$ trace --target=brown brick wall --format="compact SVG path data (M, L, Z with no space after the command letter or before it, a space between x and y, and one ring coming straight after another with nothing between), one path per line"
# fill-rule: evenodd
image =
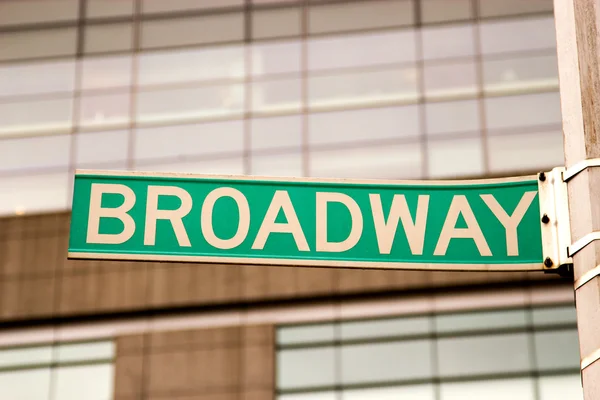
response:
M274 342L272 326L243 326L237 327L218 328L154 333L121 337L117 339L117 354L115 364L115 400L272 400L274 384Z
M66 260L69 234L69 213L43 215L0 219L0 321L44 317L162 308L174 306L227 304L243 301L271 300L395 290L430 288L508 281L521 281L557 278L539 273L477 273L356 270L251 266L83 261Z

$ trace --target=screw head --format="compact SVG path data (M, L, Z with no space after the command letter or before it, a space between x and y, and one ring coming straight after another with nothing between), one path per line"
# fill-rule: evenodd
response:
M542 217L541 221L545 224L547 224L550 220L547 214L544 214Z
M553 261L548 257L544 260L544 265L549 268L550 267L553 265Z
M541 172L539 175L539 180L542 181L542 182L546 180L546 176L544 172Z

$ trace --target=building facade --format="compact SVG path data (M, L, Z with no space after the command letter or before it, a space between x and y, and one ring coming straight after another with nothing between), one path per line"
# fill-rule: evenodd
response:
M540 273L485 273L389 271L155 263L68 261L66 255L73 174L76 169L135 170L258 175L406 179L443 179L525 175L564 164L552 0L1 0L0 9L0 399L71 400L143 399L208 400L248 399L317 400L400 399L433 400L478 399L548 400L581 398L578 348L572 286L568 280Z

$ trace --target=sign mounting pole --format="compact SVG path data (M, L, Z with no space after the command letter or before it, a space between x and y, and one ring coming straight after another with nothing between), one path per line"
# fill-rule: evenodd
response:
M600 45L599 31L600 25L600 5L597 0L554 0L560 91L563 125L566 170L563 174L563 180L567 182L569 205L570 230L572 242L568 249L573 261L578 329L580 346L582 382L585 400L600 400L600 312L600 240L600 188L600 170L598 160L600 156L600 71L599 67Z

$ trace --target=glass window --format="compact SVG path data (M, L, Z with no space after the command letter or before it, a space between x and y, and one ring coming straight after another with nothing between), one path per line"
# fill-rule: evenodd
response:
M252 111L259 113L296 112L300 110L302 103L301 82L299 78L290 78L288 79L282 79L263 81L257 81L253 82L251 87L252 99L251 107Z
M137 129L135 156L136 160L203 155L220 154L242 153L243 147L243 121L220 122L141 129Z
M337 393L332 391L325 392L303 393L293 394L289 394L281 395L277 396L277 400L339 400Z
M472 13L471 0L420 0L421 10L422 23L429 23L444 22L469 19L472 17Z
M73 99L72 97L23 102L7 103L0 103L0 136L4 134L23 135L36 132L64 132L70 130L72 122Z
M56 380L53 399L58 400L79 400L84 398L87 400L105 400L110 399L113 395L113 364L102 364L100 365L68 366L57 368L54 376Z
M71 135L58 135L56 136L28 137L26 138L4 139L0 139L0 170L17 170L38 169L62 167L67 167L69 160Z
M435 318L436 327L437 331L443 333L480 330L514 328L520 327L525 328L527 324L526 311L522 309L520 310L508 310L470 313L458 314L437 315Z
M140 162L136 163L136 169L144 171L167 172L194 173L198 174L233 175L240 175L245 173L243 159L241 155L234 157L230 157L222 159L209 159L192 161L176 162Z
M303 117L299 115L263 118L252 118L250 123L251 125L251 147L253 151L258 151L267 149L284 148L300 148L302 144L302 131Z
M477 93L477 75L474 61L468 61L459 63L447 64L440 64L434 65L426 64L424 68L424 76L425 96L429 99L442 99L462 97L474 97Z
M561 124L560 100L558 91L557 92L547 93L513 96L488 98L484 99L486 119L489 130L498 129L507 129L519 127L526 127L541 126L551 124Z
M536 400L535 391L535 384L532 378L521 378L519 379L506 379L490 380L470 382L464 382L442 383L440 387L441 400L477 400L481 399L490 400L503 400L507 399L516 400Z
M192 121L210 118L239 115L243 112L244 100L244 86L240 84L232 84L220 86L207 86L167 90L140 91L138 95L137 110L137 120L142 123Z
M69 178L68 173L47 174L26 176L18 175L7 177L0 177L0 185L3 189L0 193L0 213L5 214L10 214L18 212L57 211L68 209L68 203L67 198Z
M59 56L74 56L76 49L76 28L61 28L57 29L52 29L28 31L8 32L0 35L0 61Z
M405 400L436 400L434 385L409 385L404 386L385 388L360 389L344 390L341 397L342 400Z
M474 26L470 24L468 25L461 25L428 27L424 27L421 31L423 42L423 57L427 60L455 57L464 57L473 56L475 48L474 41Z
M84 50L87 53L96 53L116 51L130 51L133 47L133 27L131 23L120 23L118 24L87 25L85 29Z
M407 0L373 0L366 2L358 2L346 4L336 4L316 5L309 8L309 33L329 33L341 31L360 30L379 28L393 27L413 24L414 11L413 10L413 1Z
M441 102L429 103L425 104L427 133L434 135L453 133L478 132L481 128L481 124L479 106L478 100L463 100L465 101Z
M73 362L79 361L110 360L115 357L115 347L113 341L103 341L101 342L73 343L67 344L61 344L57 346L56 361L60 363Z
M535 332L534 334L536 359L538 368L543 371L552 370L558 370L571 368L577 370L580 364L579 343L578 336L576 330L572 329L570 330L543 332Z
M430 178L460 178L468 176L480 175L484 173L483 154L483 145L480 136L468 138L461 138L441 140L430 140L428 144L428 169Z
M243 4L244 0L204 0L200 1L196 0L173 0L166 2L163 0L142 0L142 9L144 13L167 13L177 11L183 11L216 8L221 8L235 6L239 6Z
M293 153L271 154L253 154L251 160L251 175L288 177L303 176L303 157L301 152L294 152Z
M77 134L75 139L76 147L76 166L79 168L86 167L88 168L109 163L117 163L124 166L127 158L128 144L128 135L129 131L125 130L117 131L86 133Z
M566 399L573 400L583 400L583 392L581 382L581 378L579 374L571 374L573 375L540 377L539 380L539 386L540 400L562 400Z
M116 126L122 126L128 124L130 117L130 105L131 103L129 91L123 93L119 93L96 95L84 95L80 98L79 121L80 127L87 128L92 128Z
M340 328L341 340L350 340L389 337L398 337L422 334L427 334L431 331L430 319L426 317L406 317L402 318L345 322L340 324Z
M301 67L301 45L300 41L293 41L291 42L272 42L256 43L252 45L252 75L257 76L275 74L279 74L295 72L299 72Z
M132 81L132 57L129 55L125 56L117 56L97 58L98 57L86 57L82 59L81 72L82 76L81 89L86 90L125 87L131 86Z
M431 352L432 344L430 340L383 343L375 343L355 345L346 345L341 347L341 380L343 384L353 384L431 378L433 373Z
M252 34L253 38L258 39L300 35L301 31L301 8L286 8L284 9L254 10L252 14Z
M277 352L277 387L280 389L287 389L307 387L330 386L335 384L335 347L322 347L320 348L314 348L294 350L281 350Z
M336 336L335 331L335 324L313 324L315 325L291 326L284 327L277 329L277 344L282 345L325 342L333 342Z
M334 150L322 151L312 151L310 155L309 167L311 177L328 177L376 179L418 179L422 177L422 153L420 143L399 145L365 146L349 149L338 148Z
M376 65L407 62L415 60L415 34L412 29L400 32L375 33L358 35L348 35L337 37L316 38L308 41L308 61L310 70L317 70Z
M2 349L0 351L0 368L4 369L19 366L32 366L51 363L52 359L52 348L47 346L37 346L33 347L16 348Z
M0 26L15 26L38 23L47 23L63 21L71 21L77 19L79 7L79 0L30 0L26 1L18 0L3 0L0 4Z
M418 100L417 83L417 71L414 67L402 70L387 70L337 73L329 75L313 76L309 78L309 87L308 92L310 96L310 108L347 106L408 101L414 101Z
M121 0L117 1L105 0L87 0L86 9L86 18L102 18L133 15L134 7L134 0Z
M534 325L539 326L549 326L559 324L576 324L577 321L576 316L576 311L575 307L571 305L571 306L558 307L538 308L533 309L532 312Z
M542 56L527 56L516 58L492 60L484 60L483 66L484 82L484 88L487 93L508 93L516 91L530 91L539 90L558 89L558 67L556 55L546 55Z
M53 61L51 62L46 62L23 64L14 64L0 65L0 96L13 96L39 94L72 92L74 88L75 78L75 62L71 61ZM50 75L53 79L47 79Z
M506 172L513 173L516 171L528 171L537 170L541 168L553 168L553 166L564 164L563 140L562 132L559 130L548 131L495 135L488 136L488 141L490 170L493 172Z
M438 339L439 372L442 377L456 377L472 375L479 375L514 372L526 372L532 369L528 344L528 336L525 332L515 334L505 334L474 337L442 338Z
M244 49L240 46L218 46L220 47L183 50L171 50L158 52L142 53L139 57L139 86L170 84L175 83L242 79L244 75Z
M525 1L519 0L505 0L501 1L493 0L477 0L479 3L479 12L482 17L491 17L511 15L521 15L529 13L546 12L552 12L553 8L553 0L529 0Z
M141 47L145 49L174 46L225 42L242 40L244 32L244 21L242 13L231 13L227 14L160 20L147 20L142 22L141 31ZM164 4L163 0L158 1Z
M31 369L16 371L0 372L0 385L2 397L7 399L30 400L48 399L51 386L51 370L48 368L41 368L39 369Z
M508 52L525 51L547 49L552 49L556 47L556 42L554 18L550 16L548 17L543 17L504 21L482 22L480 27L482 52L484 54L494 54Z
M418 105L408 105L410 106L379 108L321 113L313 113L308 116L309 132L309 143L314 146L336 143L359 142L371 142L386 139L398 139L410 137L417 137L420 133L420 126Z

